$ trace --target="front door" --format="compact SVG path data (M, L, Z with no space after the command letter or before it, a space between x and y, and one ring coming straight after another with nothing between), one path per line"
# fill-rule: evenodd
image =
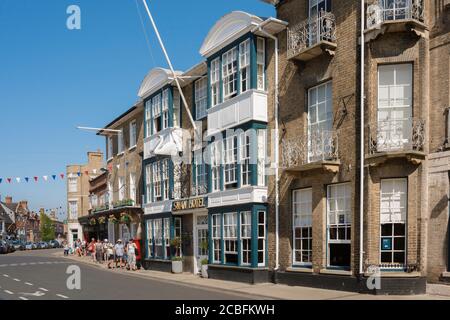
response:
M203 259L208 259L208 215L200 215L196 217L195 236L196 234L195 249L194 247L195 253L197 273L201 271L201 263Z

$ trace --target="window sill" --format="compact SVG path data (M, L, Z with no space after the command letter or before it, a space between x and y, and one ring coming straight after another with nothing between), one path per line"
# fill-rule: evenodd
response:
M131 151L137 148L137 145L135 145L131 147L127 150L130 151Z
M332 269L321 269L319 273L322 274L334 275L351 276L353 275L352 271Z
M444 271L441 275L442 278L450 278L450 272L445 271L445 273Z
M421 276L420 272L409 272L411 273L400 271L381 271L381 277L384 278L416 278ZM365 271L364 276L368 277L374 274L366 272Z
M124 155L124 151L123 151L119 153L118 152L117 157L123 156Z
M108 159L107 160L108 163L112 161L114 157L112 157Z
M288 272L299 273L313 273L313 269L309 267L305 266L294 266L293 267L289 267L285 270Z

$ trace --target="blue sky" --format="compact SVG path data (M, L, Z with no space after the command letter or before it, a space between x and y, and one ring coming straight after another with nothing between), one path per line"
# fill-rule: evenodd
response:
M0 0L0 178L4 179L0 186L0 198L10 195L16 200L27 199L32 209L63 207L62 214L66 211L65 181L59 179L55 182L25 183L23 178L64 173L67 164L82 163L86 161L86 153L91 150L104 149L104 140L92 133L75 130L76 125L101 127L130 107L137 99L137 91L141 81L148 71L156 66L167 67L140 0L137 1L149 39L150 49L147 44L135 0L112 1L108 0ZM271 16L275 14L273 7L257 0L172 0L147 0L176 69L184 71L201 60L198 50L209 30L220 17L233 10L241 10L262 16ZM74 4L81 8L82 30L70 30L66 29L67 7ZM8 178L22 177L22 182L9 184L4 181Z

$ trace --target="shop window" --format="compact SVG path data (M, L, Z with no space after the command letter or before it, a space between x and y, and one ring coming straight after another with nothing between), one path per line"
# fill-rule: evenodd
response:
M161 219L155 219L153 229L154 227L154 235L155 251L154 256L159 258L163 258L164 257L163 244L163 220Z
M252 253L251 255L252 235L252 216L250 211L240 213L241 218L240 225L241 231L240 235L241 245L241 265L251 265L251 259Z
M170 218L164 218L164 230L163 234L164 240L164 248L165 246L164 254L164 258L166 259L170 258L171 254L170 241Z
M258 239L258 266L265 266L266 256L265 258L266 252L266 212L264 211L258 211L258 235L257 233Z
M221 261L221 229L222 225L221 220L221 215L219 214L214 214L211 216L212 224L212 240L213 263L220 263Z
M224 216L224 223L223 227L224 231L224 244L225 246L224 251L225 259L224 263L229 264L238 264L237 237L237 213L226 213L222 216Z

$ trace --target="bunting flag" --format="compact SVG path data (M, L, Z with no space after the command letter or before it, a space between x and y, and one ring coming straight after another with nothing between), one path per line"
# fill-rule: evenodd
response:
M33 176L11 177L3 178L5 177L0 177L0 185L4 182L9 183L7 184L12 184L13 182L19 184L23 182L24 180L27 184L33 180L34 180L35 184L39 182L40 178L44 180L43 181L47 182L51 180L52 181L57 181L58 179L58 175L63 181L66 177L66 173L60 173L59 175L57 174L46 175L40 176ZM79 177L90 174L89 170L84 170L86 171L79 171L75 173L70 173L67 175L69 178L78 176ZM93 174L97 174L98 170L94 169L92 171ZM109 165L108 169L112 172L112 165Z

